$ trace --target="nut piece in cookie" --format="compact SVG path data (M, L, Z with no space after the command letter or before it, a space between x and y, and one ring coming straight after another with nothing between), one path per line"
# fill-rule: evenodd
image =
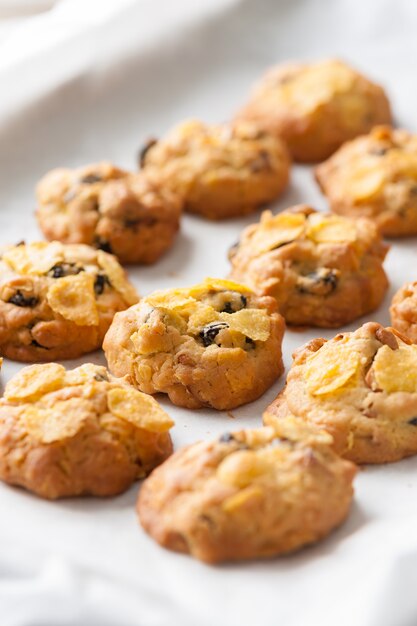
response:
M279 196L288 184L290 163L286 148L281 140L246 123L239 123L232 125L208 126L196 120L190 120L179 125L170 131L166 137L158 141L153 140L151 145L142 151L141 165L146 172L154 172L168 186L183 199L185 210L214 220L236 217L250 213Z
M268 297L258 297L245 286L229 281L207 278L203 283L187 288L155 292L123 313L116 315L103 344L110 370L117 376L127 376L130 382L146 393L166 393L174 404L190 408L210 407L221 410L227 410L252 401L262 395L283 372L281 346L284 329L284 319L278 314L275 300Z
M391 237L417 235L417 135L413 135L403 130L382 126L375 128L367 135L358 138L341 147L330 159L316 168L316 178L330 205L332 211L352 217L367 217L373 220L382 234Z
M181 208L181 202L172 192L162 186L157 178L146 173L133 174L119 169L108 163L102 162L73 170L61 168L53 170L44 176L37 186L37 197L38 203L37 218L44 235L50 240L57 240L67 243L84 243L116 255L121 263L136 263L151 264L158 260L162 254L170 248L178 231Z
M358 463L379 463L392 462L417 453L417 346L411 344L408 339L392 328L385 328L376 323L367 323L354 332L341 333L330 340L316 339L296 351L293 364L288 374L286 387L264 414L264 424L279 427L289 414L307 425L328 431L333 437L335 451L347 458Z
M411 283L407 283L400 288L394 296L391 305L390 310L392 326L408 338L412 342L417 344L417 281Z
M308 428L300 428L289 418L278 433L269 428L228 433L214 441L197 443L180 450L153 472L141 487L137 508L142 527L159 543L166 548L187 553L208 563L270 557L291 552L321 539L342 523L348 514L353 492L352 483L356 470L353 464L337 456L330 447L331 437L318 434L314 437Z
M42 242L4 247L0 252L0 352L9 359L26 362L71 359L100 348L105 334L116 312L123 310L138 301L136 290L128 281L124 271L114 256L81 244L65 245L59 242Z
M244 230L238 243L229 253L232 269L230 275L231 279L243 282L260 295L273 296L277 301L281 313L289 324L325 327L338 327L376 309L380 305L389 284L382 265L389 246L383 243L374 223L365 219L356 220L319 212L306 205L300 205L274 216L269 210L264 212L259 223L253 224Z
M104 367L86 364L68 372L59 364L50 363L25 367L6 385L4 396L0 401L0 479L10 484L24 487L42 497L50 499L84 495L109 496L123 492L136 480L145 476L172 453L172 444L169 432L174 423L153 398L136 390L123 380L112 377Z
M328 157L346 141L367 132L377 124L391 123L390 105L383 89L341 61L331 59L308 64L294 63L285 63L270 69L255 87L247 105L237 114L237 119L254 123L259 127L282 137L287 144L294 159L303 162L319 161Z

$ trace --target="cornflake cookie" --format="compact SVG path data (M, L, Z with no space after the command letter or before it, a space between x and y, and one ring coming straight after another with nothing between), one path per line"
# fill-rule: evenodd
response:
M268 211L264 212L259 223L251 225L244 230L239 242L228 251L232 267L230 277L235 280L242 281L259 294L272 296L277 300L281 313L289 324L328 327L338 327L376 309L380 304L386 291L388 283L382 264L388 248L383 242L374 224L366 219L353 220L319 212L306 205L300 205L274 216Z
M138 296L115 257L102 251L97 251L85 245L64 245L58 242L47 243L42 242L5 247L0 253L0 352L8 358L20 361L47 361L74 358L99 348L115 313L125 309L138 301Z
M382 233L387 236L408 236L417 234L417 135L412 135L405 131L382 126L373 129L371 133L346 144L327 161L316 168L316 178L331 207L334 212L352 217L363 216L373 219Z
M417 453L417 346L411 345L408 339L392 328L385 328L376 323L367 323L354 332L340 334L331 340L315 339L295 352L293 364L288 374L286 387L264 414L264 423L280 428L289 414L296 416L300 422L328 431L333 437L335 451L347 458L358 463L377 463L392 462Z
M160 141L153 140L141 151L141 165L147 171L153 171L176 193L183 198L185 210L214 220L240 216L250 213L279 196L287 185L289 178L290 161L286 148L280 139L245 123L230 125L208 126L196 120L191 120L178 125Z
M392 326L410 339L412 343L417 343L417 282L406 283L406 284L400 288L394 296L390 310Z
M60 240L65 243L84 243L115 254L122 263L136 263L151 264L158 260L163 253L171 247L179 227L181 208L181 202L173 193L161 185L155 176L150 176L146 173L132 174L115 167L111 163L103 162L72 170L63 168L51 170L37 185L37 197L38 203L37 216L40 227L48 240Z
M142 486L137 507L141 523L146 531L164 547L189 554L208 563L274 556L290 552L319 540L340 524L347 516L353 494L352 483L356 470L353 464L338 457L330 447L331 437L325 434L313 436L306 428L300 429L288 419L278 434L271 427L227 433L215 441L198 443L182 449L152 473Z
M248 103L238 114L238 119L252 122L261 128L280 136L285 140L294 159L303 162L319 161L328 157L344 142L369 131L374 125L391 122L390 104L383 89L341 61L331 59L308 64L294 63L285 63L271 68L254 88Z
M284 321L277 311L276 303L272 298L255 296L247 287L230 281L207 279L203 283L187 288L155 292L123 313L116 315L103 344L110 370L117 376L127 375L130 382L146 393L166 393L174 404L189 408L210 407L221 410L227 410L254 400L264 393L283 372L281 346L284 330Z
M133 481L143 477L172 453L172 444L169 432L174 423L154 399L134 389L123 380L110 376L104 367L88 364L69 371L55 363L25 367L6 385L4 396L0 401L0 479L8 483L21 486L45 498L52 499L64 497L85 495L108 496L117 494L127 489Z

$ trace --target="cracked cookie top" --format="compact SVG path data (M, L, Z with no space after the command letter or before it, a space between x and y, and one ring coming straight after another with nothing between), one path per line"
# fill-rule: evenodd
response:
M116 255L121 263L153 263L170 247L178 230L181 210L180 200L155 177L143 172L134 174L120 169L107 162L102 162L75 169L61 168L52 170L46 174L38 184L36 192L38 203L37 216L40 227L48 240L57 240L66 243L83 243Z
M368 131L377 124L390 123L391 115L389 103L383 89L338 59L329 59L308 64L296 63L285 63L270 69L255 87L247 104L238 114L238 119L247 120L276 133L286 141L294 158L299 161L318 161L328 157L344 142Z
M367 219L356 220L319 212L306 205L300 205L276 215L267 210L262 214L260 222L247 227L243 232L238 243L230 249L229 256L232 265L231 278L242 281L260 294L274 296L277 300L281 312L289 323L301 325L340 326L374 309L379 305L388 285L382 264L388 248L383 242L375 226Z
M258 298L248 287L226 280L206 279L203 283L187 288L155 292L116 318L105 339L104 346L110 369L117 375L129 374L131 381L150 394L161 391L168 393L173 402L190 408L207 405L217 408L232 408L259 396L282 371L281 344L284 324L272 298ZM262 371L262 378L258 380L256 374Z
M137 294L115 257L102 251L97 251L85 245L65 245L58 242L42 242L3 247L0 253L0 348L5 356L19 360L50 360L62 358L73 358L85 352L98 348L115 312L126 308L138 300Z
M393 461L417 453L417 347L397 331L391 328L385 328L376 323L367 323L354 332L341 333L330 340L316 339L296 351L293 364L288 375L286 388L268 409L264 417L266 424L276 424L290 413L309 424L324 428L332 434L336 450L348 458L360 463L376 463Z
M316 177L333 210L338 213L353 216L363 216L373 219L382 233L388 236L409 236L417 233L417 136L400 129L395 129L385 126L375 127L368 135L357 138L341 148L327 161L316 168Z
M272 556L292 551L321 538L342 522L348 511L352 495L352 482L355 472L354 465L339 458L331 449L331 437L323 433L315 433L289 419L281 425L280 433L268 428L226 433L215 441L197 443L180 450L154 472L142 487L138 502L138 513L145 530L164 547L186 553L207 562L215 562Z
M282 141L246 123L231 125L208 126L197 120L189 120L175 127L162 140L152 140L141 153L141 166L147 171L155 172L166 184L183 198L185 210L213 219L222 219L246 214L255 210L261 205L277 197L287 184L289 176L289 157Z
M174 423L153 398L138 391L121 379L113 378L104 367L91 364L85 364L73 370L66 371L64 366L54 363L25 367L7 383L0 405L0 477L7 482L23 486L44 497L51 498L82 494L111 495L124 490L136 479L144 476L171 453L172 445L168 431Z

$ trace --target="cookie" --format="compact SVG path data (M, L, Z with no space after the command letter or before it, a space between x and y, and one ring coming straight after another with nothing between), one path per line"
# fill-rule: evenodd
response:
M303 162L315 162L327 158L346 141L367 132L375 125L391 122L390 104L383 89L341 61L331 59L308 64L296 63L284 63L270 69L255 87L247 105L237 114L237 119L254 123L259 127L282 137L287 144L294 159Z
M137 507L140 520L145 530L161 545L172 550L187 553L208 563L270 557L291 552L321 539L342 523L348 513L353 493L352 483L355 473L355 465L336 456L329 444L331 438L325 435L312 436L306 428L301 431L288 420L279 434L270 428L227 433L215 441L197 443L180 450L152 473L142 486Z
M333 437L335 451L356 463L379 463L392 462L417 453L417 346L411 344L408 339L392 328L385 328L376 323L367 323L354 332L341 333L331 340L315 339L295 352L293 364L288 374L286 387L264 414L264 423L280 428L289 415L294 415L302 423L328 431Z
M330 159L316 168L316 178L333 212L352 217L364 216L373 220L384 235L393 237L417 235L417 135L412 135L406 131L383 126L375 128L367 135L358 138L341 147Z
M194 119L183 123L172 129L165 138L158 141L154 140L141 152L141 164L145 171L152 171L169 186L172 190L183 198L185 210L215 220L236 217L248 214L278 197L288 184L290 163L286 148L281 140L246 123L231 125L208 126Z
M59 242L42 242L4 247L0 252L0 353L10 359L28 362L47 361L76 358L83 354L100 348L105 334L116 312L127 308L138 300L137 293L114 256L81 244L64 245Z
M404 335L413 343L417 343L417 282L412 282L404 285L397 291L393 298L390 310L392 326Z
M154 394L160 392L167 394L174 404L189 408L211 407L220 410L227 410L252 401L262 395L283 372L281 346L284 330L284 321L277 311L276 303L272 298L255 296L247 287L228 281L207 278L203 283L187 288L154 292L126 311L116 315L103 344L110 370L117 376L127 376L129 381L145 393Z
M172 245L178 230L181 210L181 202L173 193L161 185L155 176L150 176L146 173L132 174L117 168L109 163L104 162L72 170L63 168L51 170L37 185L37 218L41 229L48 240L56 240L66 243L84 243L116 255L121 263L131 263L150 264L158 260Z
M366 219L355 220L318 212L306 205L300 205L274 216L268 211L264 212L259 223L253 224L244 230L239 242L228 251L232 267L230 275L231 279L243 282L262 296L273 296L277 301L281 313L289 324L325 327L338 327L376 309L380 304L387 289L388 283L382 264L388 248L383 242L374 224Z
M7 483L20 486L47 499L86 495L109 496L123 492L137 479L142 478L172 453L172 445L169 430L174 423L153 398L134 389L123 380L112 377L104 367L87 364L67 372L59 363L26 366L6 385L4 396L0 401L0 479Z

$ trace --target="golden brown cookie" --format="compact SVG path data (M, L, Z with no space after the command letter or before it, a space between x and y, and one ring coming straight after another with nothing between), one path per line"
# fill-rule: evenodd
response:
M153 171L168 186L183 198L185 210L214 220L241 216L250 213L279 196L288 183L290 163L286 148L281 140L246 123L231 125L208 126L196 120L192 120L183 123L172 129L165 138L158 141L153 140L141 153L141 164L145 171Z
M38 203L37 216L40 227L48 240L57 240L67 243L84 243L115 254L122 263L134 263L151 264L158 260L163 253L171 247L179 227L181 208L181 201L171 192L162 186L156 178L145 173L134 174L121 170L106 162L103 162L72 170L63 168L51 170L37 185L37 197Z
M244 230L239 242L228 251L232 267L230 278L246 284L260 295L273 296L277 301L281 313L289 324L325 327L338 327L376 309L380 304L386 291L388 283L382 264L388 248L382 241L377 229L371 221L364 219L355 220L318 212L306 205L300 205L274 216L268 211L264 212L259 223L253 224Z
M292 156L298 161L309 162L319 161L328 157L344 142L369 131L375 125L391 122L390 105L383 89L341 61L332 59L308 64L294 63L285 63L270 69L255 87L247 104L238 114L237 119L251 121L259 127L282 137L287 143Z
M190 408L210 407L221 410L230 409L252 401L262 395L283 372L281 346L284 330L284 321L277 311L276 303L272 298L255 296L247 287L228 281L207 278L204 283L188 288L154 292L126 311L116 315L103 344L110 370L117 376L127 376L130 382L146 393L166 393L174 404Z
M139 300L136 291L128 281L124 271L114 256L81 244L65 245L58 242L47 243L43 242L4 247L0 252L0 353L11 359L21 361L48 361L74 358L100 348L105 334L116 312L127 308Z
M417 281L411 283L407 283L400 288L394 296L392 302L390 310L392 326L408 338L413 343L417 343Z
M137 507L140 520L145 530L164 547L189 554L208 563L275 556L293 551L324 537L344 520L348 513L353 493L352 483L355 473L355 465L336 456L330 446L331 438L325 435L312 436L305 428L300 432L288 419L279 434L270 428L227 433L215 441L196 443L177 452L156 470L142 485Z
M335 451L347 458L358 463L379 463L392 462L417 453L417 346L410 344L408 339L393 329L383 327L376 323L367 323L356 331L338 334L331 340L315 339L295 352L293 364L288 374L286 387L264 414L264 423L279 428L290 414L309 426L327 430L333 436Z
M334 212L352 217L364 216L374 220L382 234L391 237L417 235L417 135L412 135L403 130L392 129L388 127L376 127L369 134L358 138L341 147L330 159L316 168L316 178L331 207Z
M25 367L6 385L4 396L0 401L0 479L10 484L21 486L45 498L52 499L64 497L85 495L108 496L117 494L127 489L133 481L142 478L172 453L172 445L169 430L174 423L153 398L134 389L123 380L110 376L104 367L88 364L69 371L55 363Z

